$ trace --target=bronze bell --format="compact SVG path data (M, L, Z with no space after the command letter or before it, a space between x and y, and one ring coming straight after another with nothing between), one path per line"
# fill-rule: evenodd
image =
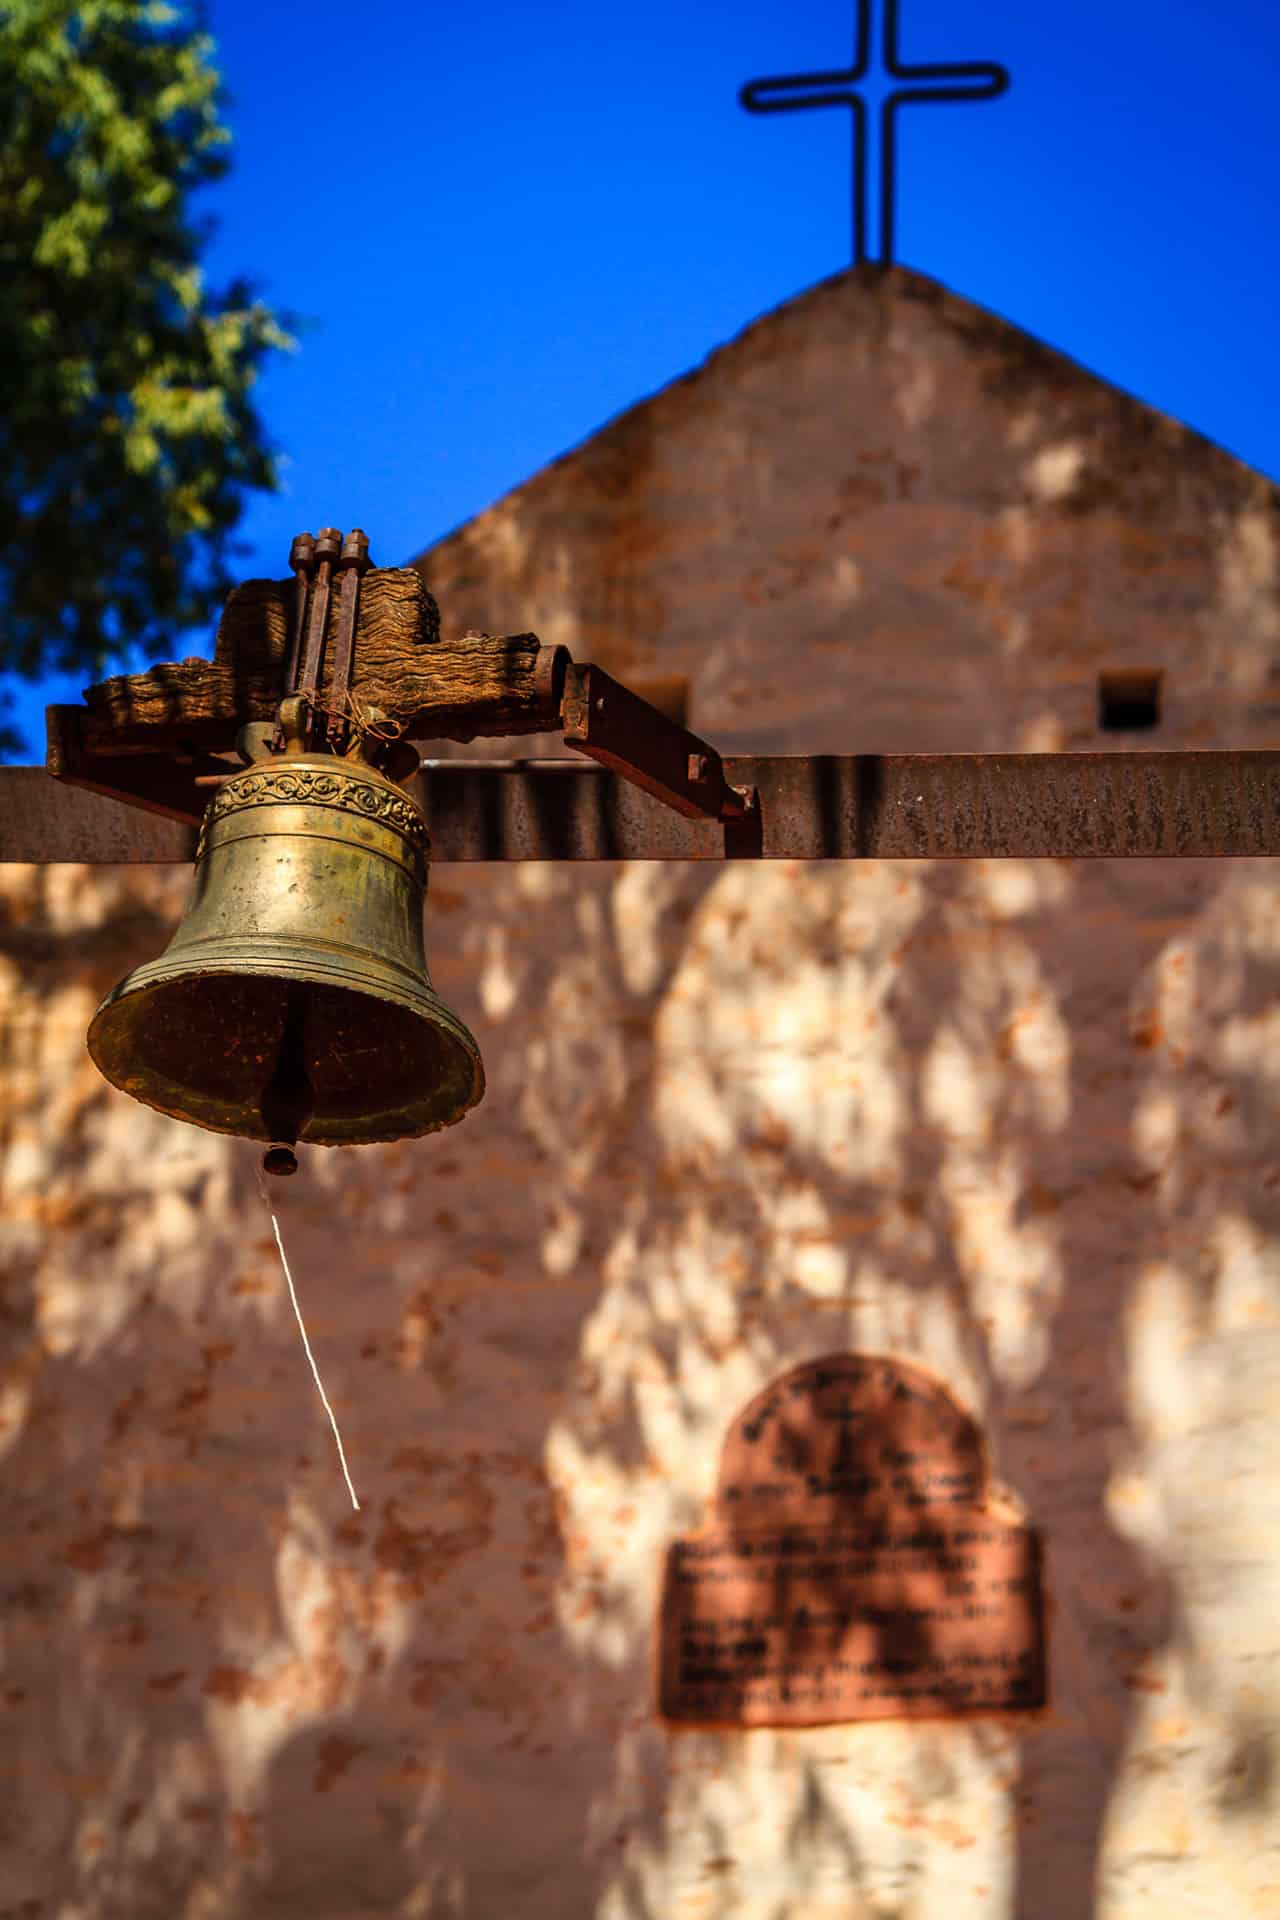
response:
M358 752L343 757L305 749L303 702L288 701L281 714L288 736L284 753L267 754L220 785L204 816L188 911L163 956L123 979L99 1006L88 1031L89 1052L106 1079L148 1106L206 1128L276 1143L265 1163L272 1171L291 1171L294 1141L336 1146L380 1142L430 1132L458 1121L484 1094L484 1070L473 1035L433 991L425 960L422 929L429 841L425 817L400 786Z

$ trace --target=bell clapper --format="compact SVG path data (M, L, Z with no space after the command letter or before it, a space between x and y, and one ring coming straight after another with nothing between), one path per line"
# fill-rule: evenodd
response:
M305 1129L314 1107L314 1091L308 1074L305 1041L308 994L307 987L295 983L286 990L284 1026L273 1075L261 1097L261 1112L271 1143L263 1162L264 1170L279 1174L292 1174L298 1167L292 1148Z

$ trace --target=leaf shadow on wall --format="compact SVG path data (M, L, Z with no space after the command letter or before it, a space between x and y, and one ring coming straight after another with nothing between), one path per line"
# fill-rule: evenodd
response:
M1096 1913L1103 1836L1130 1751L1151 1742L1148 1708L1170 1686L1163 1669L1175 1659L1224 1721L1220 1767L1258 1804L1270 1766L1188 1623L1189 1565L1115 1520L1115 1485L1151 1452L1151 1435L1132 1388L1146 1274L1162 1260L1180 1265L1212 1321L1210 1290L1185 1253L1228 1210L1274 1232L1266 1074L1238 1051L1233 1066L1214 1037L1233 1008L1259 1014L1274 994L1276 956L1241 946L1222 868L1044 863L1035 869L915 871L916 908L883 951L850 909L871 886L869 869L727 876L705 894L660 1022L655 1107L663 1140L651 1185L606 1256L605 1300L587 1340L599 1363L580 1421L580 1468L616 1471L618 1488L672 1474L681 1448L708 1462L724 1429L726 1380L741 1378L744 1397L783 1363L844 1345L923 1358L969 1384L1001 1472L1047 1537L1052 1695L1043 1718L957 1737L922 1725L909 1731L922 1799L941 1813L935 1781L963 1779L975 1753L1006 1783L1016 1839L1009 1913L1079 1920ZM926 1840L875 1866L820 1734L675 1736L664 1763L646 1732L624 1737L612 1816L626 1835L603 1883L621 1914L655 1917L701 1861L716 1861L726 1915L762 1879L745 1810L729 1845L722 1792L699 1784L713 1760L759 1811L759 1754L774 1753L776 1799L813 1787L834 1822L831 1858L779 1872L771 1914L801 1913L812 1890L839 1877L834 1830L845 1830L878 1911L907 1910L925 1872ZM1187 1013L1183 1039L1154 1032L1148 1009L1187 938L1205 943L1218 967L1216 991ZM1173 1072L1168 1100L1184 1121L1162 1148L1145 1144L1152 1075ZM639 1649L647 1629L642 1611L616 1581L612 1614ZM853 1016L892 1035L877 1065L849 1044ZM646 1167L654 1157L640 1118L618 1159ZM852 1171L836 1151L861 1129L879 1144ZM672 1498L672 1532L701 1520L701 1502ZM842 1065L863 1092L841 1106L829 1088ZM1214 1129L1217 1112L1241 1116L1228 1139ZM808 1028L795 1003L806 992L817 999Z
M102 1089L79 1052L92 999L139 955L36 902L7 938L29 988L67 1027L43 1061L6 1029L23 1128L46 1127L45 1175L9 1202L5 1316L9 1403L8 1730L31 1786L9 1815L0 1904L76 1904L89 1920L165 1920L185 1902L336 1920L362 1908L461 1920L501 1909L656 1920L697 1887L709 1915L790 1920L860 1898L882 1918L915 1910L972 1853L1010 1879L1006 1911L1020 1920L1081 1920L1095 1913L1103 1827L1136 1791L1125 1768L1176 1658L1192 1704L1219 1729L1213 1801L1242 1834L1274 1791L1273 1749L1215 1636L1225 1599L1201 1593L1186 1474L1237 1474L1242 1436L1226 1419L1192 1459L1150 1427L1161 1382L1134 1369L1167 1270L1224 1379L1192 1360L1166 1384L1229 1410L1263 1343L1232 1344L1250 1246L1279 1224L1266 1020L1280 960L1218 869L1039 869L649 869L552 873L520 897L505 877L466 876L459 938L432 940L433 977L485 1045L491 1094L459 1136L316 1163L306 1218L286 1224L314 1344L338 1406L364 1512L346 1517L328 1434L297 1344L245 1149L159 1121ZM653 1720L653 1633L664 1547L702 1521L725 1426L750 1394L796 1360L852 1347L919 1359L954 1384L1047 1546L1051 1706L1045 1722L665 1735ZM1146 1534L1116 1525L1116 1486L1137 1460L1164 1490L1168 1518ZM156 952L174 917L147 907L128 940ZM1012 1807L1012 1855L993 1826Z

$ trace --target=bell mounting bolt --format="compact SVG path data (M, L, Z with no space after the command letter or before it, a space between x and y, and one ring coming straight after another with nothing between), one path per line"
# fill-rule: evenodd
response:
M340 576L338 626L330 691L327 736L329 748L336 753L342 751L347 742L350 722L346 709L349 704L361 577L370 565L368 537L359 529L354 529L343 541L338 563Z
M323 745L335 753L347 749L353 730L352 672L354 664L361 578L371 565L368 536L358 527L344 537L338 529L326 526L314 539L308 531L296 536L289 552L294 575L294 595L289 653L283 695L300 694L308 704L305 745ZM334 571L339 581L336 632L328 677L324 672ZM273 752L285 751L284 725L278 721L272 743Z
M286 687L286 693L297 691L307 698L314 710L320 680L327 626L331 579L334 563L340 558L342 537L336 528L322 528L315 542L315 568L306 623L306 645L297 687Z
M304 532L294 538L290 549L289 564L294 576L294 605L290 645L286 676L286 686L296 685L301 659L308 585L315 558L315 542L310 534Z

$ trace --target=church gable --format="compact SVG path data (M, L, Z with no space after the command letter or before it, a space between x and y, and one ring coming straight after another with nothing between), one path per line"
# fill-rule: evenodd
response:
M727 749L787 751L1054 749L1096 746L1098 674L1139 667L1164 673L1162 745L1262 745L1276 715L1266 689L1279 631L1280 490L1221 449L916 272L850 270L786 304L424 553L418 562L451 624L495 630L525 626L635 681L676 674L688 680L691 724Z

